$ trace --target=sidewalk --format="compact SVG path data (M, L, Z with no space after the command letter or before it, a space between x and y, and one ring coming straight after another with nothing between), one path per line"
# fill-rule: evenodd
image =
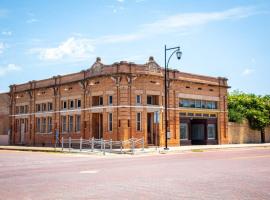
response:
M246 148L252 148L265 147L270 148L270 143L265 143L261 144L235 144L213 145L201 145L185 146L173 147L169 147L169 150L164 150L164 147L157 147L145 148L143 152L142 149L135 149L135 154L148 153L173 153L180 152L197 151L225 149ZM71 151L70 152L68 148L65 148L63 152L61 147L56 147L58 148L50 147L41 147L21 146L0 146L0 150L10 150L23 151L44 152L49 152L70 153L85 153L96 154L103 153L99 150L95 149L95 151L91 153L90 149L84 149L81 151L78 149L71 149ZM106 154L116 154L114 153L109 153L106 148Z

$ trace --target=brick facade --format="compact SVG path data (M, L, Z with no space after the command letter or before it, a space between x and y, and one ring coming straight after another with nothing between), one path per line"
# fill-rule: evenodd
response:
M163 70L151 56L147 64L137 64L123 61L109 65L103 65L99 57L88 70L62 76L55 76L46 80L33 81L23 84L10 86L11 115L12 144L40 145L54 144L57 132L59 137L86 138L90 137L118 140L125 140L132 137L139 138L143 137L148 145L164 145L164 83ZM169 70L170 79L169 94L169 120L170 138L168 144L171 146L200 143L205 144L224 144L228 142L227 92L227 79L204 76L180 72L176 70ZM180 129L188 135L182 135L180 141ZM159 122L157 123L154 118L158 114Z
M0 135L6 135L8 134L9 126L9 103L10 105L9 95L7 93L4 93L0 94Z

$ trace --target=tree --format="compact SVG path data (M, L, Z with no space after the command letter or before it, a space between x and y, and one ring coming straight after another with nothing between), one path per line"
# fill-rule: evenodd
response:
M240 123L245 119L247 119L249 123L249 126L253 129L260 130L261 134L261 142L264 143L265 141L265 128L270 125L270 95L263 96L251 94L246 94L242 92L236 91L235 91L230 94L229 93L228 101L229 117L229 121Z

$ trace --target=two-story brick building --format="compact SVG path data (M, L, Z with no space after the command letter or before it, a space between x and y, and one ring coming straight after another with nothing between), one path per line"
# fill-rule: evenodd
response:
M164 71L151 56L146 64L137 64L123 61L109 65L102 64L101 59L97 58L96 62L88 69L77 73L53 77L45 80L33 81L23 84L10 86L10 125L13 144L20 144L35 145L54 144L56 136L78 138L100 138L118 140L125 140L132 137L139 138L143 137L148 145L164 145L165 138L164 131ZM227 78L217 78L180 72L176 70L169 70L170 81L169 88L169 120L170 138L168 144L171 146L193 144L223 144L228 142L227 131Z

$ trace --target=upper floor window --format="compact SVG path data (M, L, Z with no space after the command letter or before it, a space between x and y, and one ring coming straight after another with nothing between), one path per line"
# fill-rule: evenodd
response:
M62 101L62 109L67 109L67 101Z
M92 106L96 106L103 105L103 96L93 96L92 99Z
M54 110L53 109L53 105L50 101L48 104L48 111Z
M46 103L42 103L42 111L46 111Z
M141 104L141 95L136 95L136 104Z
M114 96L110 95L108 97L108 105L112 105L113 103L113 97Z
M180 99L179 103L179 107L197 108L208 109L217 109L217 102L213 101L196 100L190 99Z
M74 108L74 100L69 100L69 108L72 109Z
M41 110L41 104L36 104L36 112L40 112Z
M156 95L147 95L147 104L150 105L159 105L159 101L158 103L159 98L158 97L160 96Z
M79 98L77 101L77 108L81 108L81 100Z

